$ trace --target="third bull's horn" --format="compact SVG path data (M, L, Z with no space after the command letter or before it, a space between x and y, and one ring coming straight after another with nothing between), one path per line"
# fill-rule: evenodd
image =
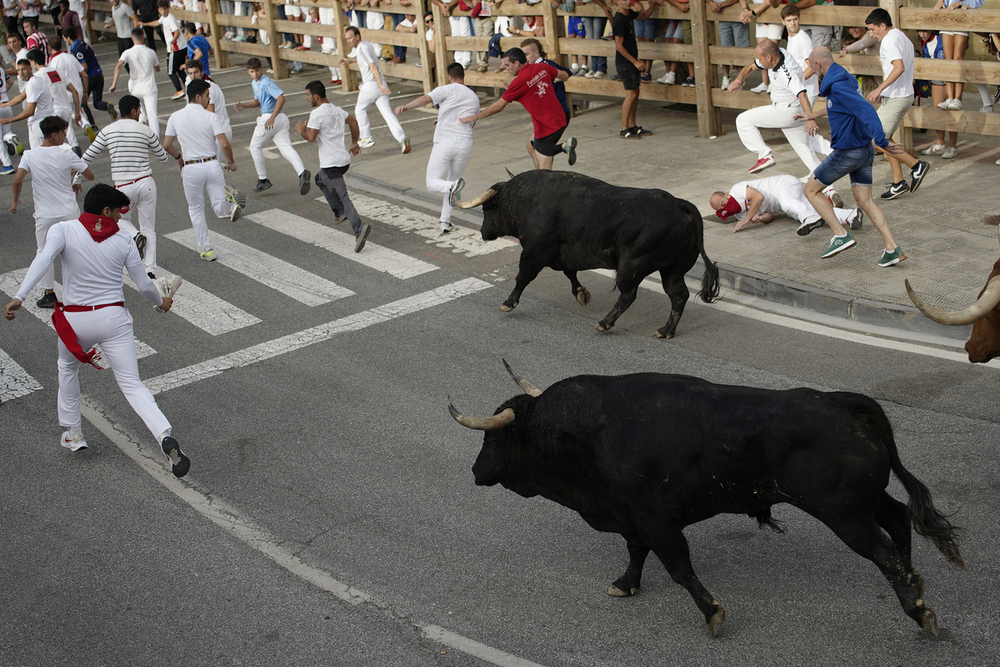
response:
M960 311L946 311L926 305L910 286L908 280L903 281L910 298L919 310L927 317L942 324L955 326L973 323L983 318L1000 303L1000 276L994 276L988 282L977 302Z
M476 430L489 431L500 429L514 421L515 415L513 409L507 408L499 414L484 418L477 418L465 416L456 409L449 398L448 405L451 416L460 424L468 428Z
M503 364L509 374L525 393L533 397L541 395L542 391L526 380L514 371L506 361L502 359Z
M461 202L463 201L456 202L456 206L463 209L473 208L481 205L497 194L496 190L490 188L483 194L477 198L468 202Z

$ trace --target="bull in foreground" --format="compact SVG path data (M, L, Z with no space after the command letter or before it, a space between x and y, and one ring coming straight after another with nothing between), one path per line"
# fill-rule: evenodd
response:
M576 376L559 381L542 392L507 368L526 394L509 399L488 418L467 418L448 401L452 417L465 427L485 431L483 446L472 469L477 485L501 485L525 497L541 495L575 511L595 530L620 533L627 542L629 565L606 591L613 597L638 593L644 561L652 549L674 581L688 589L714 637L725 618L724 608L700 582L693 569L682 528L721 513L743 513L780 532L769 511L774 504L790 503L818 519L858 554L872 561L890 582L906 614L936 637L936 614L923 602L923 580L911 562L911 529L931 540L950 562L964 569L956 529L933 505L929 489L901 465L889 420L875 400L860 394L807 389L775 390L719 385L689 376L648 373L618 376ZM910 496L908 505L894 499L885 491L892 470Z
M509 181L495 184L473 201L456 203L461 208L483 207L482 239L489 241L506 235L518 238L522 247L515 287L500 309L506 313L517 306L523 290L546 267L563 272L569 278L573 295L582 306L590 302L590 293L577 279L577 271L599 268L615 270L619 299L607 316L596 325L598 331L609 330L635 299L641 281L658 270L664 290L672 302L669 321L653 334L658 338L672 338L690 294L683 277L701 255L706 265L698 297L711 304L719 295L719 272L703 250L703 218L693 205L662 190L618 187L573 172L531 171L512 176Z

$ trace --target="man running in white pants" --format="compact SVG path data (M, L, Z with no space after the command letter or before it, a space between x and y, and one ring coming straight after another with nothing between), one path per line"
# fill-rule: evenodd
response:
M128 89L130 94L141 100L142 112L139 121L147 123L158 137L160 131L157 115L157 87L154 74L160 71L160 65L156 52L145 45L145 36L143 28L132 29L132 47L124 51L116 64L111 85L108 92L115 93L118 79L122 69L127 65L129 69Z
M129 206L122 211L119 227L128 230L135 240L148 275L151 279L155 279L156 261L156 244L155 221L157 197L157 187L152 175L149 157L150 150L160 162L167 163L168 157L155 132L146 124L139 122L141 102L136 96L126 95L119 99L120 119L101 130L83 156L83 160L89 165L106 148L109 153L115 188L129 197ZM133 222L137 218L138 232Z
M362 149L374 146L367 109L374 103L383 117L395 140L401 145L403 155L411 151L410 141L393 113L390 103L390 90L385 83L380 64L380 54L375 45L369 42L363 42L358 28L350 26L345 29L346 42L352 47L354 56L340 59L342 64L357 63L362 77L355 109L355 115L359 124L361 136L359 144Z
M210 99L210 87L207 81L193 81L187 86L188 103L185 108L173 113L168 120L163 146L167 153L178 160L191 220L195 233L201 259L215 261L217 256L210 243L205 215L205 191L207 190L211 205L216 214L221 217L227 212L231 221L237 221L246 202L245 196L226 184L221 166L216 156L216 142L221 143L227 162L227 169L235 172L237 168L231 146L216 115L206 109ZM175 137L181 149L174 148Z
M59 336L58 389L58 415L60 425L68 429L61 437L61 446L75 452L88 447L82 432L80 405L79 369L82 363L96 364L93 346L99 344L114 373L121 391L157 441L170 462L173 474L180 479L189 471L190 461L171 434L172 427L139 377L131 314L124 308L122 271L127 270L143 296L166 312L172 305L172 299L162 296L146 274L132 239L117 226L121 208L128 205L128 198L108 185L98 184L86 194L83 213L79 218L62 221L51 229L43 251L33 261L14 299L3 308L6 319L13 320L31 288L41 279L56 257L62 256L64 288L63 303L56 304L53 321Z
M23 102L24 108L22 112L16 115L8 117L0 117L0 125L8 125L23 119L27 121L29 144L30 149L42 146L44 139L43 135L39 127L40 121L47 117L55 115L52 94L47 83L42 77L34 75L34 70L29 59L25 58L16 62L20 80L24 82L24 87L18 95L6 102L0 104L3 107L12 107L17 104Z
M94 177L87 164L65 145L67 124L64 119L54 115L41 120L40 124L44 137L43 144L24 153L13 182L13 197L9 212L16 215L25 176L31 174L37 252L41 254L51 227L61 221L76 217L80 214L72 181L74 172L78 172L91 181ZM44 308L53 308L56 302L54 290L54 271L51 262L47 268L32 285L40 281L46 293L35 305Z
M46 81L52 96L54 110L56 115L67 121L67 144L76 152L78 156L82 154L74 130L74 125L81 119L80 94L74 85L61 76L60 72L51 64L45 65L45 54L39 50L29 50L27 57L32 64L36 76Z
M283 91L268 77L264 74L261 61L257 58L250 58L247 63L247 70L252 79L252 88L255 100L248 102L235 102L234 109L238 112L247 108L259 107L261 111L250 145L250 150L258 177L258 181L253 188L254 193L269 189L272 185L267 176L265 159L262 150L267 141L273 141L282 156L292 165L299 177L300 195L308 194L311 184L310 180L311 174L304 167L302 160L291 144L289 133L289 120L282 111L285 101Z
M434 137L434 146L427 165L426 174L426 190L444 194L439 225L442 235L452 231L451 216L454 203L460 196L464 182L462 176L471 156L473 144L473 124L464 124L458 119L479 114L480 104L478 96L464 84L464 68L459 62L453 62L447 68L448 84L434 89L429 93L395 109L397 115L410 110L430 104L438 105L439 111Z
M198 80L208 81L210 88L210 102L206 108L215 114L219 120L226 136L231 146L232 140L232 131L230 118L227 110L225 96L220 86L204 72L202 62L192 59L186 62L185 67L189 81ZM220 161L225 158L221 144L217 143L217 156Z

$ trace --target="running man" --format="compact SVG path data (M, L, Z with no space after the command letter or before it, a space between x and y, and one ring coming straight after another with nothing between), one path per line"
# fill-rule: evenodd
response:
M159 137L159 125L157 117L157 85L155 79L155 73L160 71L159 60L154 50L145 45L145 36L143 28L134 28L132 32L132 48L125 50L120 56L115 68L111 85L108 92L112 94L116 92L118 79L123 68L128 66L129 70L128 90L130 94L140 99L142 108L140 122L146 122Z
M359 29L349 25L345 30L345 37L348 44L353 50L354 56L340 59L341 64L357 63L362 77L355 109L355 115L358 121L361 133L359 145L363 148L369 148L375 145L371 132L371 128L367 109L374 103L385 121L395 140L400 144L403 155L411 151L410 140L392 111L390 100L391 91L385 83L380 64L380 55L378 47L374 43L362 41Z

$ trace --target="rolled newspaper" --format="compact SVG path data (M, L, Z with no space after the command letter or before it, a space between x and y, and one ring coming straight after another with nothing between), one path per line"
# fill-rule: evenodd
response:
M181 277L176 275L171 278L163 278L155 283L158 290L162 297L173 298L183 281ZM161 313L168 312L157 306L154 308Z

